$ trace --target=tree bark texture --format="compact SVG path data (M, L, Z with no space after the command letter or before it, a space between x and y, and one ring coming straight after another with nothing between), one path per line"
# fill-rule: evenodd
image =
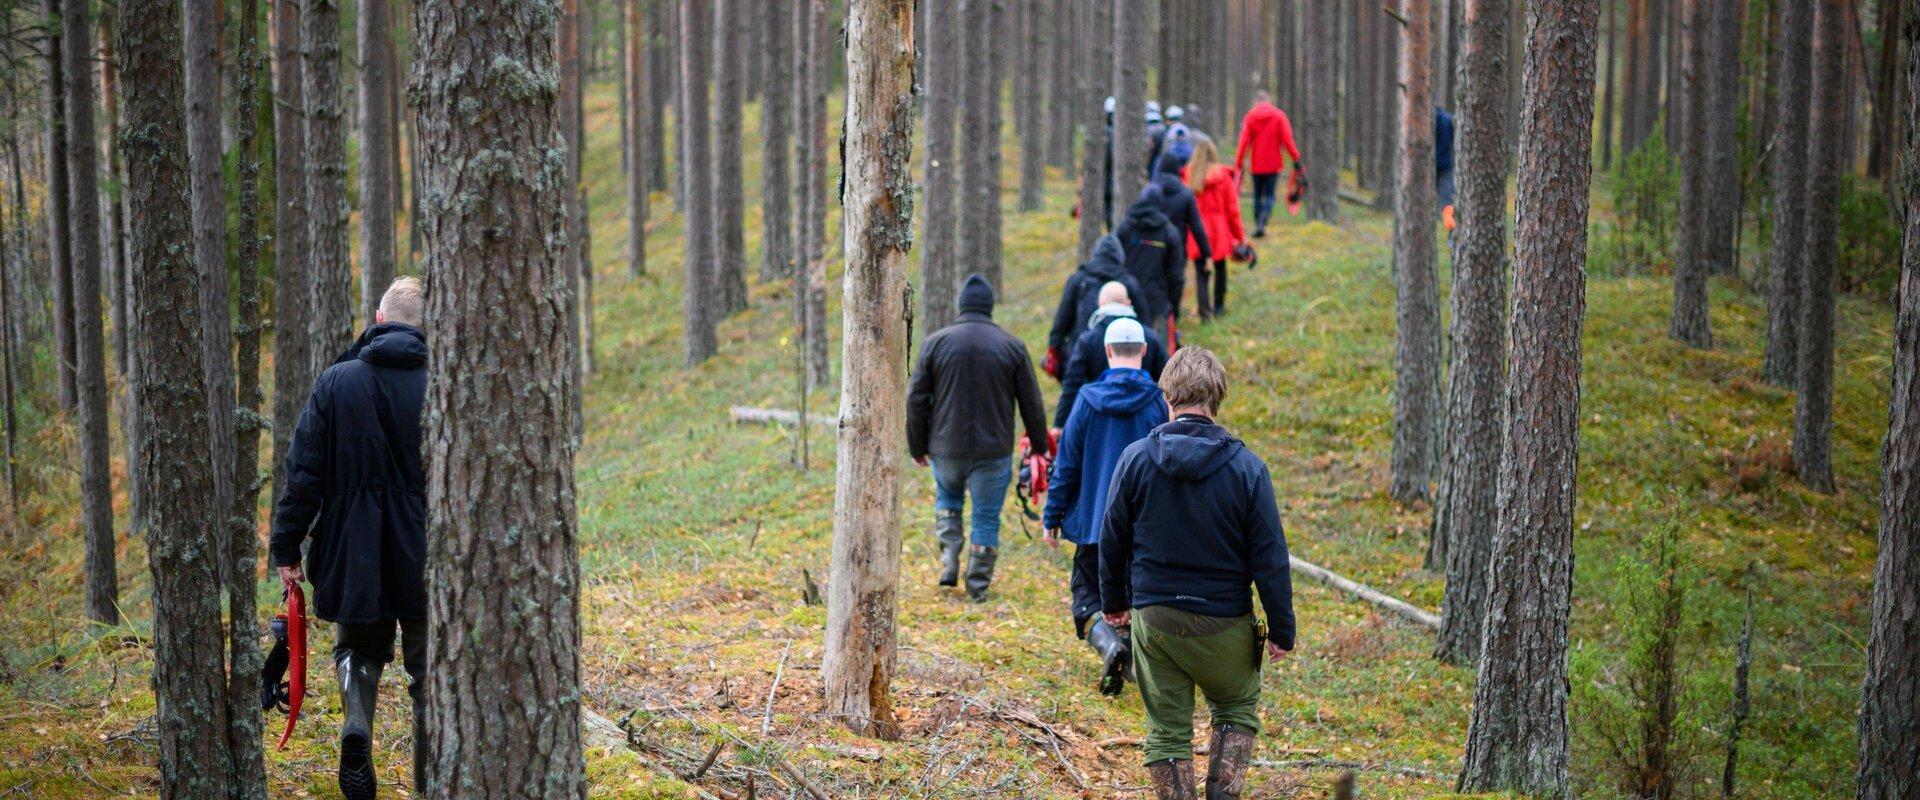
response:
M1778 387L1794 387L1798 372L1799 312L1805 270L1808 197L1805 193L1808 143L1813 13L1813 0L1780 0L1781 23L1777 41L1778 66L1775 139L1770 157L1773 223L1768 282L1768 320L1763 372L1766 381Z
M1117 99L1113 119L1112 174L1112 192L1115 216L1119 217L1141 192L1148 176L1145 171L1150 145L1142 120L1147 86L1146 63L1147 54L1140 31L1141 21L1147 18L1146 0L1113 0L1111 13L1105 33L1111 36L1112 48L1111 94Z
M1899 51L1903 13L1902 3L1891 0L1880 2L1879 28L1882 40L1877 65L1877 76L1874 83L1873 112L1871 123L1868 169L1869 177L1879 178L1887 176L1894 162L1897 108L1906 100L1902 97L1903 81ZM1890 193L1899 188L1889 183Z
M1605 29L1605 47L1601 65L1604 69L1603 92L1600 109L1600 151L1601 171L1611 171L1613 150L1616 108L1616 47L1619 23L1618 2L1614 0L1603 0L1603 10Z
M924 4L927 16L928 39L922 45L926 57L920 71L924 77L926 130L925 211L922 215L921 264L922 332L929 334L951 323L955 315L954 304L959 282L957 244L959 197L959 154L955 137L961 85L961 39L967 24L959 2Z
M714 134L706 144L714 149L710 161L715 195L712 222L715 226L720 307L728 316L748 308L745 266L746 256L744 232L745 201L741 165L744 155L742 151L742 120L744 59L735 47L748 36L746 5L742 0L712 0L714 18Z
M1307 28L1314 37L1327 39L1322 44L1307 48L1304 71L1306 111L1304 152L1309 187L1305 198L1306 214L1310 220L1338 222L1339 156L1338 86L1336 71L1336 49L1330 45L1337 22L1337 4L1330 2L1307 2ZM1402 16L1409 16L1405 35L1409 45L1417 38L1421 43L1420 58L1427 59L1428 19L1431 12L1427 0L1403 0ZM1426 88L1421 88L1416 98L1405 101L1422 109L1422 114L1430 119L1432 113ZM1431 185L1431 122L1426 124L1428 148L1427 167L1424 180ZM1407 14L1409 4L1420 18L1417 22ZM1424 77L1428 72L1424 63L1417 71Z
M210 460L214 481L212 506L225 522L233 501L233 404L236 390L231 358L233 343L227 255L227 215L221 116L220 11L216 0L185 0L184 46L185 50L186 132L188 148L193 256L198 274ZM222 546L217 554L222 580L231 581L234 575L228 546L232 528L222 524L216 534Z
M961 134L958 147L960 164L957 239L966 241L966 248L956 248L957 281L964 281L968 274L981 274L997 291L1001 289L1001 217L1000 208L1002 123L999 66L1009 45L1003 32L1006 0L963 0L960 16L964 23L962 98L959 108Z
M570 270L564 249L566 170L559 131L555 76L555 24L567 24L551 0L525 2L422 0L414 13L419 49L414 79L422 146L424 272L429 276L426 315L431 347L423 445L428 485L429 677L426 690L431 758L427 798L502 797L586 798L587 783L581 749L577 529L573 472L575 408Z
M719 308L716 283L714 227L708 223L713 209L711 182L697 177L711 174L707 162L711 154L712 131L708 112L708 71L710 67L708 30L712 22L709 5L699 0L678 0L680 41L680 120L675 132L681 158L682 183L686 197L685 205L684 306L685 343L684 362L689 367L703 363L717 352L716 324Z
M1900 291L1894 334L1893 380L1887 441L1882 451L1882 497L1870 629L1858 727L1860 743L1855 795L1861 800L1896 800L1920 796L1920 705L1920 215L1908 211L1904 228ZM1920 154L1920 46L1920 20L1909 14L1900 30L1907 50L1903 71L1906 132L1902 153L1906 166L1896 185L1907 209L1920 199L1920 176L1913 171Z
M1044 122L1047 83L1041 61L1049 56L1047 33L1050 22L1041 16L1044 10L1042 0L1014 0L1022 10L1021 16L1024 21L1017 46L1022 48L1021 64L1012 83L1014 99L1021 111L1020 138L1021 144L1018 195L1019 209L1024 212L1038 211L1042 206L1046 163L1048 154L1047 127Z
M1706 196L1704 228L1706 235L1703 251L1709 273L1715 275L1733 275L1736 271L1736 229L1741 207L1741 186L1738 172L1737 129L1740 116L1741 48L1745 0L1717 0L1711 3L1705 30L1708 40L1707 53L1705 142Z
M306 110L305 167L306 214L308 219L307 262L309 287L310 375L317 378L354 339L348 235L349 216L346 189L346 140L342 106L341 20L338 0L300 0L301 36L304 59L302 92Z
M791 276L793 268L793 238L790 224L793 186L791 175L794 96L794 82L791 70L793 43L793 5L788 3L766 3L761 8L765 41L760 57L766 62L762 68L765 84L761 89L763 252L760 276L763 283Z
M70 206L68 143L64 97L66 85L63 38L57 25L48 28L43 44L46 60L46 85L45 92L47 132L45 156L47 193L45 211L53 306L51 315L54 338L57 407L63 410L73 409L77 393L74 293L69 212ZM63 0L43 0L42 7L46 20L61 19Z
M826 219L828 203L828 131L827 110L831 71L827 0L808 0L807 11L806 128L810 141L806 149L807 203L805 245L807 250L805 311L808 337L806 341L809 386L823 387L830 378L827 326Z
M96 143L94 85L91 76L93 30L88 3L69 0L61 4L62 72L67 79L63 95L66 133L79 145L65 149L69 188L68 229L73 318L70 332L77 356L73 367L79 443L82 517L86 547L85 608L88 619L111 625L119 621L112 487L110 472L111 451L106 374L106 353L102 317L102 261L98 157Z
M1712 347L1707 290L1707 282L1711 269L1708 241L1710 192L1706 128L1708 107L1706 71L1712 0L1684 0L1681 64L1684 97L1679 98L1678 147L1681 176L1679 195L1678 250L1673 264L1674 284L1669 337L1696 349Z
M274 223L274 355L272 496L279 497L284 479L284 463L294 428L315 376L310 335L311 301L305 185L307 166L304 71L300 34L300 0L273 0L273 57L275 218Z
M1454 253L1450 329L1451 344L1443 459L1435 508L1428 568L1445 569L1446 579L1436 656L1452 663L1469 664L1477 660L1487 592L1486 568L1498 512L1498 469L1504 428L1502 402L1505 393L1507 280L1506 223L1508 158L1505 147L1509 18L1507 0L1464 0L1462 42L1458 72L1459 126L1457 140L1459 158L1458 237Z
M1114 187L1111 171L1114 157L1112 119L1104 112L1104 103L1111 90L1112 37L1106 33L1112 29L1110 17L1112 6L1103 0L1079 5L1077 20L1084 33L1078 37L1082 50L1078 72L1081 89L1076 98L1077 119L1082 141L1078 196L1079 210L1079 259L1089 259L1099 238L1112 228L1110 203Z
M808 316L812 287L810 280L811 254L816 248L812 220L818 211L814 204L813 151L824 145L813 129L812 74L815 64L812 42L813 25L811 2L799 2L793 10L792 21L793 60L790 72L794 84L795 164L791 226L794 253L792 274L794 338L801 403L805 404L807 391L817 386L816 377L811 368L813 341L821 332L811 328ZM809 453L806 436L803 430L800 452L803 469Z
M1076 18L1084 13L1083 4L1072 0L1045 0L1045 18L1049 27L1052 46L1044 51L1050 60L1044 68L1049 81L1046 106L1048 162L1056 166L1064 173L1070 174L1074 168L1074 139L1076 110L1084 93L1079 90L1074 60L1076 39L1073 32Z
M359 0L357 14L359 57L358 82L363 111L360 118L359 154L360 158L359 180L361 264L361 318L367 326L373 324L379 301L395 275L395 197L392 188L397 161L393 145L394 111L385 101L395 62L390 0Z
M1568 620L1573 572L1573 520L1578 443L1581 343L1590 183L1597 3L1590 0L1529 0L1516 206L1522 210L1515 234L1515 276L1507 412L1509 427L1500 466L1498 519L1488 577L1489 596L1465 758L1457 789L1463 792L1512 791L1546 797L1568 796Z
M893 709L889 686L896 664L895 618L898 596L901 515L899 501L905 426L906 354L913 304L908 282L913 182L910 168L914 120L914 49L911 0L850 0L847 11L847 130L844 247L848 259L844 283L843 362L832 553L822 677L827 711L855 731L892 740L901 734Z
M1393 270L1396 293L1396 358L1390 495L1401 503L1430 500L1441 425L1442 333L1436 270L1433 111L1430 82L1431 10L1426 0L1403 0L1400 11L1406 19L1399 79L1402 87L1395 212ZM1334 187L1310 181L1310 198Z
M644 113L648 120L647 148L650 152L651 173L649 180L654 191L671 191L666 150L665 122L669 107L675 107L678 74L674 52L678 34L675 23L677 0L648 0L647 12L649 21L647 54L651 105Z
M120 145L126 152L131 251L137 313L135 404L141 417L138 468L147 491L146 539L153 594L153 685L157 708L159 796L165 800L229 797L230 786L224 647L216 558L216 521L225 510L214 507L196 270L190 249L180 246L190 240L188 159L183 81L182 10L178 0L125 4L119 9L125 124Z
M635 280L646 274L645 240L648 222L653 151L648 140L654 105L650 91L652 84L645 43L653 32L644 8L647 0L621 0L626 40L623 44L623 110L622 125L627 143L626 179L628 223L627 249L628 277ZM776 165L769 158L767 195L775 194L773 169L781 169L780 180L784 180L784 161ZM769 254L774 246L774 237L781 227L769 224L767 228ZM772 117L773 98L769 93L762 122ZM769 141L773 138L773 125L765 125ZM769 9L783 8L785 4L768 4ZM779 218L769 214L768 220Z
M1805 267L1799 322L1799 340L1792 450L1794 466L1803 483L1818 492L1829 493L1834 490L1831 455L1835 289L1838 254L1838 210L1835 202L1848 169L1839 140L1846 135L1843 106L1849 102L1846 54L1851 38L1846 0L1819 0L1815 14L1806 194L1808 199Z
M583 7L580 0L560 0L557 38L558 78L557 112L559 130L565 146L565 187L562 194L567 235L564 259L571 287L568 297L570 318L574 320L572 331L577 372L573 385L575 409L582 409L585 376L591 368L591 346L586 340L591 262L583 205L585 197L580 188L584 145L583 113L585 81L582 71L581 36L583 29Z

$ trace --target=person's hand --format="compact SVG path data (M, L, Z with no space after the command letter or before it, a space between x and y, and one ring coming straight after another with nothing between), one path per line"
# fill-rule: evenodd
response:
M295 565L291 566L278 566L277 571L284 588L292 589L305 579L301 566Z
M1276 643L1269 641L1266 644L1267 651L1271 660L1278 661L1287 657L1291 651L1283 648Z
M1103 619L1109 626L1117 629L1130 627L1131 614L1130 610L1124 610L1116 613L1103 613Z
M924 468L930 466L930 461L929 457L925 455L913 457L913 462L917 465Z
M1059 546L1062 532L1060 528L1048 528L1043 533L1043 540L1048 547L1057 550Z

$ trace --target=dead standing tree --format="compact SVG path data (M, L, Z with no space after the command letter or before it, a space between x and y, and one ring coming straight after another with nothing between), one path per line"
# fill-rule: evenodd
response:
M899 735L888 689L897 659L895 621L901 547L899 495L905 432L906 348L913 303L908 282L913 183L910 170L914 117L913 3L909 0L850 0L847 12L847 127L844 247L847 254L842 384L832 551L823 670L826 711L854 730L889 739Z
M1431 95L1431 10L1426 0L1402 0L1401 11L1403 18L1400 81L1399 145L1396 176L1393 276L1396 289L1396 360L1390 496L1402 503L1429 500L1440 435L1442 331L1436 270L1433 111ZM1314 181L1312 193L1324 193L1330 188Z
M1465 793L1512 790L1531 795L1566 796L1568 776L1567 658L1573 558L1572 544L1579 420L1581 339L1590 183L1597 4L1589 0L1529 0L1517 178L1517 207L1527 210L1516 227L1513 317L1509 327L1512 349L1506 404L1509 428L1500 465L1499 512L1488 576L1489 596L1465 758L1457 789Z

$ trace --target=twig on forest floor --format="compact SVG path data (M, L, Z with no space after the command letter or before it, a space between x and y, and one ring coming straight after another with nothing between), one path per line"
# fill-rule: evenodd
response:
M696 781L703 777L713 766L727 743L723 741L716 741L696 770L690 776L689 781Z
M760 729L760 733L763 738L768 735L773 714L776 694L784 673L784 669L791 651L792 644L790 640L784 649L776 670L774 678L768 692L765 708Z

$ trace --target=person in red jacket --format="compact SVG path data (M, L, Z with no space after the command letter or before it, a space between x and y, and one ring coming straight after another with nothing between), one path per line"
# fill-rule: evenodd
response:
M1228 261L1235 248L1246 241L1238 197L1238 169L1219 163L1217 148L1211 140L1198 140L1186 171L1187 183L1194 193L1210 249L1204 252L1194 237L1188 236L1187 249L1196 273L1196 292L1199 315L1203 322L1219 314L1224 314L1228 275ZM1214 281L1209 282L1209 261Z
M1254 193L1255 238L1262 237L1271 214L1281 173L1286 165L1286 159L1290 157L1296 171L1300 169L1300 154L1295 142L1290 122L1285 113L1272 104L1269 94L1263 89L1255 92L1255 103L1243 118L1234 167L1238 169L1250 159Z

